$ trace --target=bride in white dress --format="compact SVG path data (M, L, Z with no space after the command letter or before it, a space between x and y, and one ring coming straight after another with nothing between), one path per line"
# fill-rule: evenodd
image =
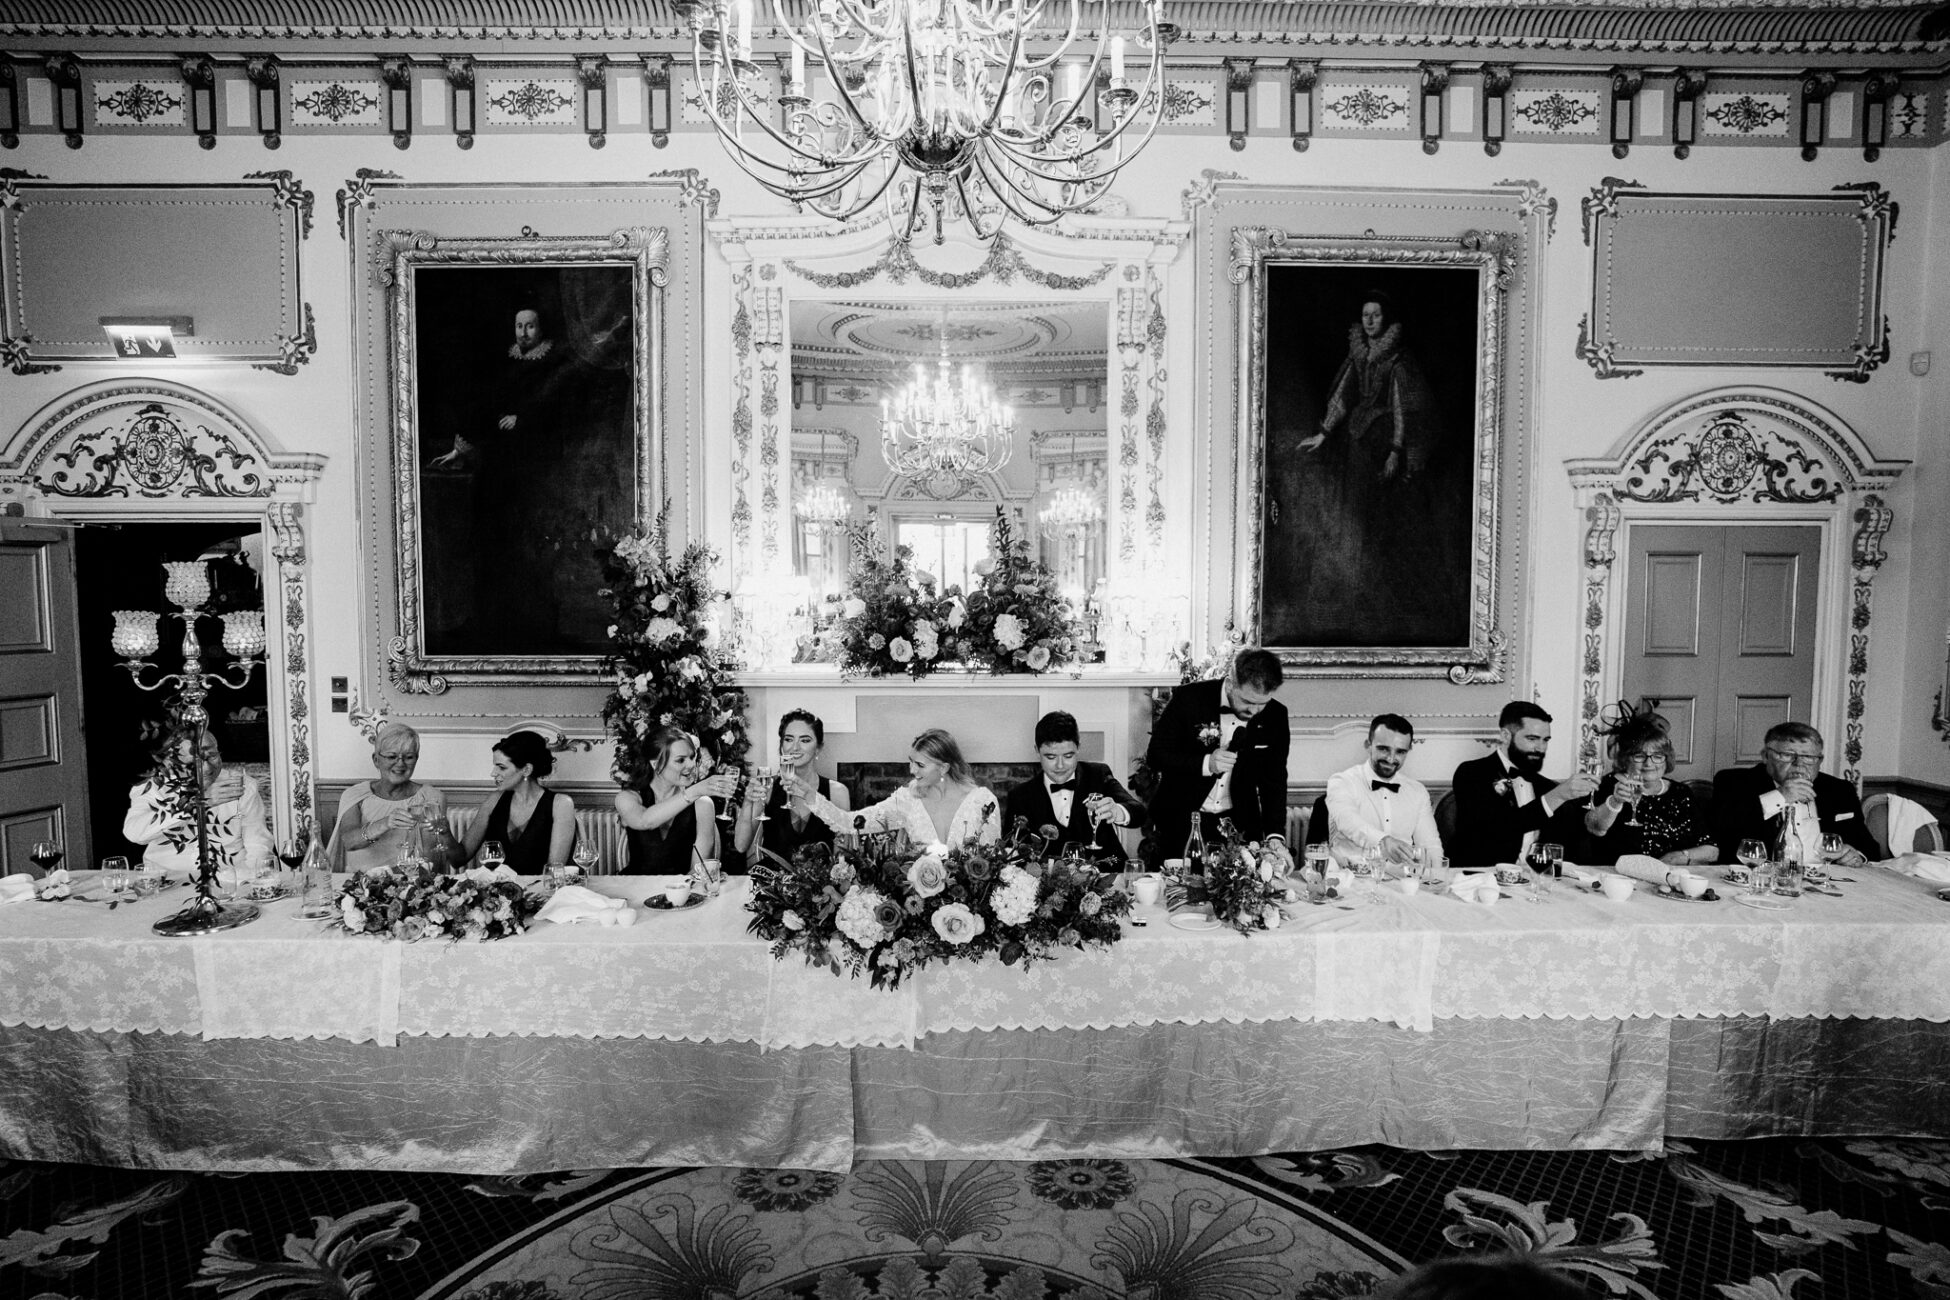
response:
M938 727L924 732L914 740L908 758L911 780L883 801L858 811L841 808L792 775L779 778L790 796L801 801L816 815L841 833L901 830L920 844L939 843L957 847L968 842L995 843L1001 836L1000 800L988 789L978 784L954 737Z

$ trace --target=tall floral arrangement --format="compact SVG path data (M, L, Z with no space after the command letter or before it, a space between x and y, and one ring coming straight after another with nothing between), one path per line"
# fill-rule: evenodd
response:
M897 546L890 557L870 528L856 524L847 531L853 554L846 587L830 633L843 676L907 675L917 680L933 672L942 662L966 655L965 610L957 587L939 593L932 576L914 570L910 548Z
M675 723L695 733L719 763L739 764L750 746L747 722L748 697L731 676L738 666L716 622L714 607L729 597L710 580L716 552L699 541L674 554L669 544L666 505L649 531L637 529L598 552L605 584L602 592L615 618L607 630L614 647L602 665L612 685L601 714L615 742L614 775L625 787L642 788L653 773L645 742L660 726Z
M751 870L750 932L767 941L776 960L798 951L808 964L857 977L865 973L874 987L895 988L905 976L932 963L995 956L1009 966L1051 959L1066 949L1110 946L1123 937L1119 919L1129 913L1130 901L1110 877L1080 859L1045 858L1054 833L992 845L913 846L899 834L846 837L838 845L803 845L788 862L768 852Z
M1037 673L1076 666L1081 660L1082 628L1069 602L1062 595L1050 570L1032 556L1029 542L1020 535L1006 511L999 509L990 531L990 557L984 562L983 585L968 596L969 661L995 674L1020 672Z
M1214 919L1244 934L1278 928L1286 917L1280 905L1289 899L1288 888L1272 856L1265 854L1259 841L1245 841L1230 818L1221 818L1218 835L1206 844L1203 861L1186 864L1193 875L1187 879L1182 896L1173 888L1174 900L1210 904Z

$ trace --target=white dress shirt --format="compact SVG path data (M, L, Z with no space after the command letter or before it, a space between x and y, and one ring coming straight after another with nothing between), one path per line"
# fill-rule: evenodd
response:
M1066 827L1070 824L1076 793L1075 788L1058 791L1052 788L1054 784L1046 774L1043 778L1056 823L1059 828ZM1074 773L1071 778L1071 783L1076 782L1078 778Z
M1411 842L1417 849L1441 853L1443 848L1427 788L1417 780L1399 774L1387 780L1400 786L1399 791L1375 790L1372 784L1380 779L1367 762L1330 776L1326 793L1330 830L1328 845L1336 860L1345 865L1364 858L1369 850L1388 836Z
M206 808L207 839L219 870L264 870L275 855L265 808L254 782L246 777L241 798ZM195 873L199 868L195 831L192 823L163 808L162 792L146 780L132 790L122 834L129 840L145 846L143 860L147 869Z

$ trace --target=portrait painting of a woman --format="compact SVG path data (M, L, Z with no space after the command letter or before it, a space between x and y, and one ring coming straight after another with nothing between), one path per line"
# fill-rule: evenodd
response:
M1300 647L1420 647L1462 645L1469 637L1471 516L1479 286L1475 270L1345 265L1273 265L1266 270L1266 439L1262 638L1269 645Z

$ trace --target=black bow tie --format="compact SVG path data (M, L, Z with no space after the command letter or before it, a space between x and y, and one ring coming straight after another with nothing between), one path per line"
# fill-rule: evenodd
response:
M1226 716L1237 716L1233 707L1229 705L1223 705L1220 710L1221 715Z
M1048 787L1052 793L1063 791L1075 791L1078 783L1074 780L1065 782L1051 782Z
M1391 792L1399 792L1400 788L1400 784L1395 782L1389 782L1378 780L1371 781L1371 790L1387 790Z

